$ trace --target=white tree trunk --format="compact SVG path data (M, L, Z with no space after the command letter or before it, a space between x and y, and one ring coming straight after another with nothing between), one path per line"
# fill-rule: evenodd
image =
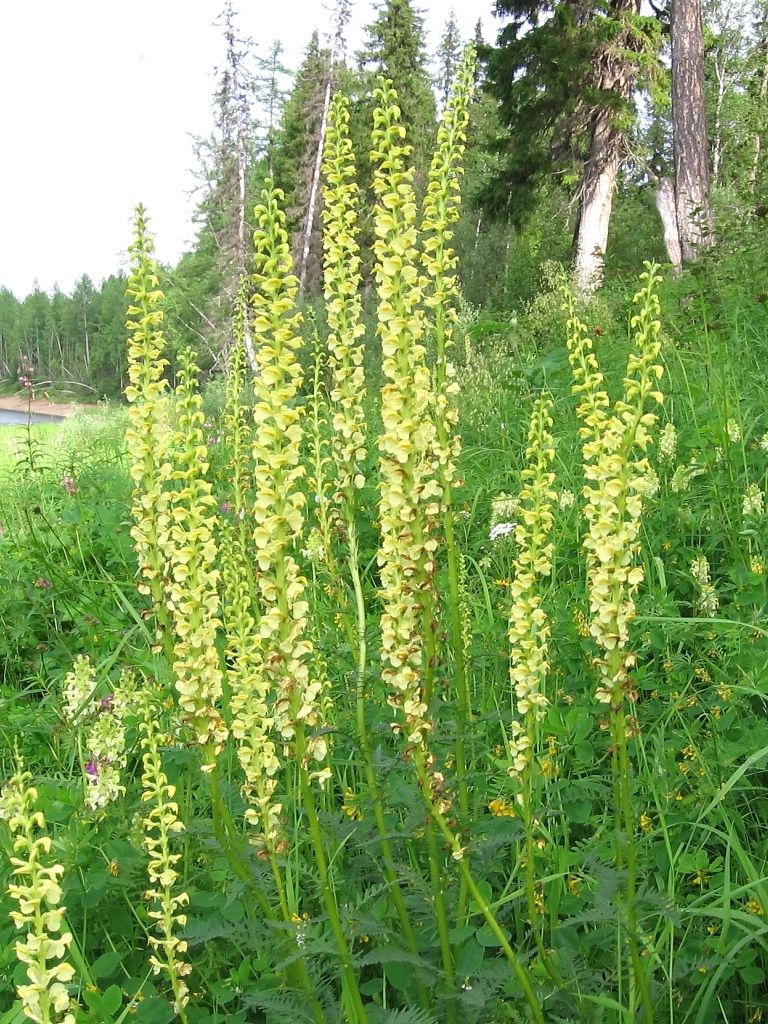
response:
M305 287L310 248L319 188L328 117L331 95L331 82L330 76L326 86L319 138L307 212L299 272L299 294L303 294Z
M672 265L675 273L680 271L682 264L682 255L677 221L676 202L674 184L671 178L665 176L659 179L655 197L656 205L662 222L665 245L669 261Z
M576 243L575 282L577 293L586 296L590 295L602 284L605 252L607 245L611 213L619 162L616 131L610 123L608 113L600 112L595 128L583 186Z

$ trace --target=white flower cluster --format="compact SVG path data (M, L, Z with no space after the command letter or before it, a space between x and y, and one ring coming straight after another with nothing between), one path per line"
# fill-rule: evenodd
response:
M742 505L742 511L745 518L749 516L762 516L764 512L764 494L757 484L751 482L743 496Z
M658 442L659 459L663 463L671 465L675 461L678 437L676 429L672 422L668 422L661 431Z
M699 589L699 596L697 600L697 609L706 617L711 618L715 616L719 607L719 600L714 586L711 582L709 563L705 555L700 554L693 559L690 565L691 574Z
M670 487L673 493L681 493L689 490L691 482L694 478L703 475L706 471L705 467L696 465L694 458L689 464L682 464L676 468L675 472L670 482Z
M740 441L742 437L741 425L733 418L729 418L726 424L726 432L731 442L736 443Z

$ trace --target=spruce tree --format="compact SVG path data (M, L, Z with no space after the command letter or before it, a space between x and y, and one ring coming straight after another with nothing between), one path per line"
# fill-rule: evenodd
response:
M444 108L449 98L450 92L462 55L462 42L458 24L456 20L455 12L451 10L442 35L436 55L438 70L435 80L442 109Z
M433 147L436 128L436 105L429 74L423 17L410 0L380 0L375 7L377 18L366 28L367 38L364 49L358 56L363 87L367 100L365 104L367 121L370 125L370 98L377 76L382 75L391 80L398 96L398 101L409 144L413 146L413 160L418 172L426 174Z

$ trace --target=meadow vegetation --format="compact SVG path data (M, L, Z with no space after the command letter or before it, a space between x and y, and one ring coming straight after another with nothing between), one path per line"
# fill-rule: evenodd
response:
M178 354L171 383L164 353L163 304L145 211L137 210L129 289L128 407L0 434L0 747L3 763L0 953L0 1022L244 1024L501 1024L505 1022L756 1024L768 1003L768 797L768 643L765 492L768 484L768 353L764 247L746 231L676 278L649 263L639 282L616 278L584 307L551 265L538 294L516 317L488 316L461 298L452 251L472 68L468 54L444 116L423 202L417 203L395 95L382 80L373 130L376 312L362 308L355 179L345 99L332 101L324 164L324 299L319 311L298 305L279 190L267 185L257 211L255 274L242 284L227 377L200 389L193 351Z

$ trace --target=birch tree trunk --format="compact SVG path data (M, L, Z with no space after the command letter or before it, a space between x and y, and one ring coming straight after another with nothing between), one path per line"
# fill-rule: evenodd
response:
M576 240L575 278L577 291L583 295L590 295L602 284L604 254L606 249L614 194L619 163L620 133L610 124L610 115L603 110L599 115L594 128L588 161L585 170Z
M329 77L326 84L320 130L312 179L302 247L299 271L299 294L303 294L305 289L311 242L318 196L327 125L328 114L331 96L331 81L330 74L332 69L329 69Z
M677 221L683 261L695 259L700 252L710 247L714 241L710 194L705 105L704 58L701 7L701 0L673 0L671 9L673 141Z
M682 264L682 258L677 218L675 189L673 181L669 176L659 178L655 195L655 202L662 222L665 245L669 261L672 265L675 273L680 271Z
M593 121L590 146L581 189L578 221L576 230L575 283L577 291L583 295L591 295L602 283L604 255L607 245L612 205L624 139L624 131L616 124L616 111L602 107L597 110ZM634 68L625 50L631 45L629 33L623 30L614 40L604 46L596 60L595 84L600 90L612 92L624 102L629 99L634 82ZM612 0L613 16L620 17L622 13L639 14L640 0Z

